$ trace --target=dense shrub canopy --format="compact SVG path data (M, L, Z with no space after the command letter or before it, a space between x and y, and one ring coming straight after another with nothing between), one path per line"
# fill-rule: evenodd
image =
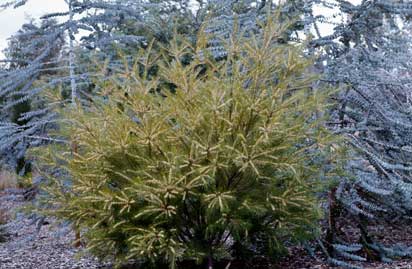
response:
M119 260L133 258L175 265L178 260L208 261L210 267L214 260L235 258L242 253L248 253L244 258L260 252L273 255L279 250L286 239L303 239L309 236L313 223L320 215L316 195L322 179L336 176L338 155L341 149L337 138L322 128L327 90L311 89L316 78L308 71L313 62L305 58L299 46L278 43L277 39L287 27L268 22L262 36L239 40L233 37L227 45L228 57L217 63L205 54L206 38L200 37L196 49L176 38L162 55L146 50L140 54L134 67L104 83L102 97L96 99L92 107L72 111L68 116L72 123L64 133L73 143L66 147L51 145L44 161L69 173L71 191L67 192L67 184L49 174L48 201L53 201L54 213L84 228L90 249L103 256L115 255ZM155 76L151 71L155 66L157 71Z

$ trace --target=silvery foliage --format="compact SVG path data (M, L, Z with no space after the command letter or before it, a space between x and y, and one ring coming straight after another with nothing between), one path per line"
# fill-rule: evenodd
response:
M260 33L262 24L269 18L266 16L275 16L275 11L279 11L279 15L282 20L295 22L285 31L285 35L279 38L279 41L286 42L290 40L299 38L297 32L303 30L305 23L305 19L309 25L309 17L301 18L300 14L306 14L305 10L310 10L311 4L307 4L301 0L280 1L266 0L245 0L241 1L231 0L226 0L220 1L214 0L210 0L211 8L214 16L208 20L205 29L206 33L210 34L209 45L209 50L216 59L220 59L226 57L225 42L230 42L230 36L237 34L246 37Z
M340 197L353 213L373 218L376 212L386 212L388 219L392 219L396 216L411 216L412 202L412 188L410 174L412 167L409 161L412 152L410 148L412 120L411 95L410 91L412 74L408 71L412 65L411 35L408 31L408 23L402 26L398 23L402 18L394 15L397 9L387 4L383 5L379 2L363 1L361 5L355 6L340 0L340 11L350 16L348 21L337 26L333 35L314 40L312 44L316 46L322 45L329 54L324 69L324 81L340 87L339 108L336 112L334 124L343 132L351 138L351 142L359 151L358 156L361 160L351 162L356 176L354 187L369 195L377 195L374 199L374 203L370 204L358 197L356 193L348 194L350 198L344 198L342 186L339 190Z
M338 131L346 133L351 139L351 143L358 149L357 160L352 163L356 179L352 186L363 190L355 194L353 187L349 194L340 187L339 193L342 200L354 214L372 218L378 212L386 212L388 219L393 219L394 215L408 217L412 215L411 187L410 183L412 167L408 160L411 156L411 139L412 115L410 86L412 81L410 72L412 51L410 44L411 37L408 24L400 25L403 13L399 12L405 4L391 4L387 1L365 1L356 6L344 1L336 1L340 10L346 16L347 21L336 26L332 35L316 39L312 42L312 46L325 48L326 53L324 68L324 81L340 87L339 108L335 113L334 123ZM371 205L357 196L375 195ZM344 193L348 195L346 199Z
M214 58L220 59L226 56L227 54L224 43L228 41L235 30L242 32L245 36L258 31L258 20L261 19L264 14L264 8L267 2L249 0L245 1L213 1L211 1L213 10L215 15L209 22L205 30L210 36L209 45L209 49Z
M339 111L340 115L339 120L342 127L340 131L344 132L351 138L351 142L359 151L359 156L364 160L353 163L354 173L357 177L354 185L349 192L340 188L339 196L352 212L372 219L380 212L389 219L412 216L412 188L411 175L412 167L410 162L412 150L411 145L412 118L411 95L412 78L409 72L412 65L411 58L410 36L401 30L384 29L380 34L384 39L382 43L371 49L361 46L356 47L336 59L329 67L326 74L328 78L339 83L342 88L340 99L341 106ZM361 197L361 193L373 196L369 203Z
M11 1L6 1L0 2L0 9L4 9L12 7L13 8L17 8L26 4L28 0L9 0Z
M46 111L44 105L41 101L35 98L30 99L29 94L29 87L33 85L35 81L40 79L45 75L50 75L55 74L58 67L55 59L59 56L64 41L62 36L57 36L51 46L46 55L42 55L45 41L36 39L40 37L56 22L53 20L44 20L41 26L37 26L33 21L24 24L15 36L9 40L9 47L3 51L7 58L3 60L4 66L0 71L0 78L2 89L0 100L1 100L2 110L0 121L0 139L4 144L2 145L4 153L2 157L3 161L14 166L16 161L24 157L24 149L28 146L29 140L19 136L19 132L24 132L28 135L32 134L34 125L29 124L31 120L43 114L49 117L54 117L50 113L46 115ZM41 54L42 62L36 73L29 67ZM25 113L18 115L19 106L26 106ZM26 111L29 106L36 108L35 111ZM8 145L16 145L13 151ZM18 121L15 117L19 117Z
M381 221L393 222L408 220L412 217L412 149L411 145L412 125L412 114L411 97L412 77L410 71L412 64L412 54L410 26L408 22L408 15L412 14L412 5L408 3L398 3L390 1L362 1L358 6L345 1L324 1L322 4L339 9L344 21L336 23L333 34L313 40L312 45L324 51L323 63L324 81L340 88L338 99L339 106L334 112L331 124L332 128L346 135L356 150L347 168L354 177L340 183L336 191L336 196L346 210L357 220L366 237L368 237L367 223ZM364 238L363 245L374 251L385 261L393 257L412 256L412 249L398 245L387 247L375 242L373 238ZM348 251L340 247L334 247L337 255L344 259L361 260L362 257L355 255L356 251ZM337 265L352 268L352 266L339 259L332 258L331 262ZM338 241L343 239L336 237Z

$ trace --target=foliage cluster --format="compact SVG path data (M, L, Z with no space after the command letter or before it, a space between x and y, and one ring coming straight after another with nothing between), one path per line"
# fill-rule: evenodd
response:
M223 61L217 61L207 53L208 39L201 34L195 47L178 36L161 53L151 51L150 47L139 54L134 65L104 81L101 94L90 106L73 108L66 116L71 120L63 132L70 144L51 144L38 162L54 171L47 175L48 181L46 204L51 208L50 212L70 221L84 230L90 250L102 257L115 256L119 262L132 258L173 267L180 261L189 260L206 264L211 268L216 260L237 258L246 259L258 255L273 257L281 252L285 241L292 240L304 240L313 236L314 223L322 215L316 194L324 183L340 174L341 141L324 127L326 104L330 89L312 89L316 78L310 71L313 61L304 57L302 46L277 42L289 26L270 21L263 27L262 35L248 38L231 37L226 45L227 56Z

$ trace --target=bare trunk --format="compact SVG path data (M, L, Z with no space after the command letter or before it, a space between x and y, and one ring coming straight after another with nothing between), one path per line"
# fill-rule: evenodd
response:
M74 60L74 43L73 45L74 34L71 27L69 29L69 70L70 74L71 94L71 101L74 106L76 106L77 92L77 88L75 76L75 72L74 67L75 69ZM72 0L69 0L69 18L70 24L73 20L74 13L73 15L73 13Z
M326 241L326 248L329 255L333 256L333 245L335 241L337 232L336 223L336 219L339 215L339 210L338 205L336 199L336 188L334 188L329 191L328 196L329 211L328 214L328 229L327 229L325 241Z

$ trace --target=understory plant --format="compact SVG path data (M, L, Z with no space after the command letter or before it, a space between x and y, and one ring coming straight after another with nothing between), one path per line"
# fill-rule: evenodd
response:
M257 255L272 258L283 251L285 242L304 240L311 237L317 220L321 215L317 194L324 183L338 176L340 167L341 141L323 126L329 90L316 88L316 78L310 71L313 61L305 57L301 45L278 42L288 25L268 20L262 27L262 34L246 38L233 35L226 44L227 57L217 62L207 52L207 37L200 34L196 48L177 36L162 52L145 49L136 57L136 64L100 82L101 96L95 98L90 106L73 108L64 115L70 123L63 126L60 135L65 136L70 144L50 144L37 155L48 180L45 189L49 213L70 221L77 227L83 230L88 249L101 257L115 257L119 263L131 259L154 264L157 268L178 267L181 261L192 261L212 268L219 260L250 259Z

